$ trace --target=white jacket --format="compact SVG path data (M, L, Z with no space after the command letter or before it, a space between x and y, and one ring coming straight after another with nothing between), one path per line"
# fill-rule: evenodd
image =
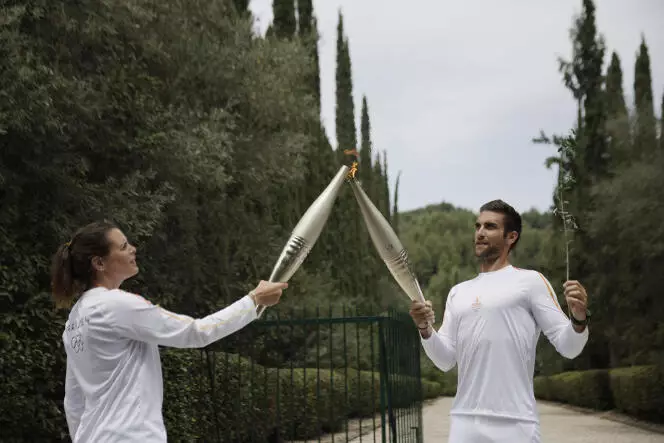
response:
M119 289L94 288L85 292L72 309L62 336L67 356L64 408L72 442L109 443L119 442L162 443L168 441L162 415L163 382L158 346L193 348L203 347L244 327L256 318L256 306L248 295L229 306L202 319L197 319L173 313L151 303L142 297Z

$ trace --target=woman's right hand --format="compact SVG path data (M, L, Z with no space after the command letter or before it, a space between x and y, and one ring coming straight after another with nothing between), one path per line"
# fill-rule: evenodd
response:
M270 282L261 280L256 288L251 291L250 294L256 305L271 306L276 305L279 301L282 294L282 291L288 287L288 283L283 282Z

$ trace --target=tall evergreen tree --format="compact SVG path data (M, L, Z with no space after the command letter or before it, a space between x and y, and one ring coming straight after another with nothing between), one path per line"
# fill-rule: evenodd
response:
M383 171L382 194L381 199L383 203L384 214L388 221L391 217L390 212L390 202L389 181L388 174L387 155L385 150L383 150Z
M399 171L396 178L394 194L393 200L394 204L393 203L392 218L392 225L398 236L399 232L399 220L398 197L401 171Z
M372 182L372 193L375 197L374 198L374 203L379 210L383 213L382 203L382 199L380 197L382 194L382 185L383 181L382 164L380 156L380 153L376 152L373 163Z
M574 139L570 140L564 137L559 138L559 152L565 151L565 161L569 169L560 177L565 177L565 210L574 216L577 227L571 244L569 268L571 277L591 275L596 257L590 253L598 247L592 244L587 230L589 226L589 215L593 209L591 190L595 183L605 177L608 170L608 151L606 119L606 110L604 104L603 75L603 60L605 52L604 38L597 33L594 4L592 0L582 0L582 12L575 20L571 30L572 48L572 61L561 61L564 84L569 88L579 105L577 126ZM586 358L570 363L579 367L586 367L591 364L594 356L606 354L599 343L591 339L590 351L586 354ZM560 183L555 194L555 204L560 210L559 192L561 188ZM585 282L591 286L595 283L590 278Z
M647 46L643 36L635 64L634 79L634 104L636 115L636 120L634 148L636 154L642 156L647 155L654 150L656 143L656 122L654 112L654 106L650 63L650 59Z
M359 160L360 166L360 171L362 182L367 190L372 190L372 173L373 171L371 163L372 157L371 128L368 110L368 105L366 96L363 96L361 116L361 144ZM375 199L375 195L369 194L372 199Z
M625 102L623 88L623 76L620 59L617 53L613 52L607 72L605 88L606 92L606 103L607 115L609 118L623 115L627 113L626 103Z
M318 40L319 36L317 28L317 22L314 15L313 10L312 0L298 0L297 6L299 22L299 36L303 39L304 43L309 49L314 65L309 82L312 90L316 98L316 104L318 112L320 113L320 64L318 50Z
M571 191L575 201L571 204L580 210L589 206L588 190L593 183L604 174L606 167L607 148L606 137L606 113L603 101L603 77L602 68L605 49L603 37L598 35L595 22L595 7L592 0L583 0L583 9L581 15L576 18L571 32L573 52L571 61L560 61L564 82L580 105L580 115L577 124L575 148L570 166L575 186ZM582 218L582 214L576 215Z
M233 3L237 12L242 15L246 13L247 13L249 5L249 0L233 0Z
M299 35L309 35L315 27L314 19L313 14L313 9L312 0L298 0L297 3L299 30Z
M272 31L277 38L291 38L295 35L296 29L295 5L294 0L273 0L273 17Z
M664 152L664 92L662 96L660 115L660 130L659 141L660 153Z
M337 238L337 248L335 267L333 271L338 275L341 292L351 297L367 298L368 292L367 280L364 275L364 271L371 268L362 265L366 257L362 255L362 238L360 234L364 229L360 213L354 196L349 187L344 186L338 197L337 207L333 214L332 223L340 234ZM340 10L337 31L336 103L336 114L337 162L349 165L358 160L356 155L346 155L347 151L357 152L357 140L354 109L351 64L348 41L344 33L343 17Z
M609 152L611 160L611 165L613 169L624 164L629 155L631 144L629 137L629 127L628 114L625 102L623 88L623 76L619 56L614 51L607 72L605 86L605 103L607 115L607 131L609 135Z
M351 63L348 41L344 34L343 17L340 10L339 15L337 33L337 58L336 81L336 123L337 151L340 153L340 157L348 163L354 160L343 154L345 150L357 149L357 141L353 95Z
M584 11L576 38L576 42L579 50L578 57L574 62L574 71L584 94L584 119L581 131L581 146L583 167L587 176L586 182L593 182L605 172L606 160L605 113L602 98L603 75L602 71L605 48L603 38L597 34L595 15L595 7L592 0L583 0Z

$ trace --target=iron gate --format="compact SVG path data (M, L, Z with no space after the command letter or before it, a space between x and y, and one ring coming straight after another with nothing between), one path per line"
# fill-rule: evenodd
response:
M366 315L344 308L319 310L267 310L263 317L240 331L201 351L199 363L186 375L198 386L190 394L197 416L169 418L173 428L184 420L195 420L200 441L237 442L343 442L422 443L422 385L420 375L420 348L419 335L408 314L392 310L380 315ZM169 441L178 435L169 430Z

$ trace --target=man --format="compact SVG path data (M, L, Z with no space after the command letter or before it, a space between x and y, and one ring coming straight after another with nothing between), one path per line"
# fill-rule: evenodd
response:
M580 354L588 340L588 328L587 293L578 281L569 281L564 284L564 293L571 318L567 317L557 302L554 291L546 278L537 271L517 269L509 263L509 254L519 241L522 223L520 215L508 204L499 199L482 205L475 226L475 254L480 262L480 273L473 279L458 284L451 289L447 299L441 328L436 332L431 326L434 317L430 302L413 302L410 313L420 332L424 351L437 367L446 372L458 365L458 379L457 394L452 406L449 443L540 443L539 421L533 389L533 374L537 341L542 330L559 354L571 359Z

